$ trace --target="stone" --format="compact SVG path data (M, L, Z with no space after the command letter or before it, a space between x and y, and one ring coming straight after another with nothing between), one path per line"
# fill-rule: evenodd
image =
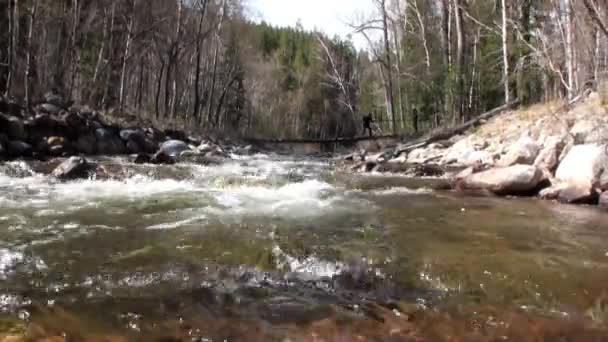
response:
M587 145L579 145L573 146L564 159L558 166L555 177L557 181L584 188L591 189L599 183L603 173L605 172L608 166L608 157L606 154L606 146L602 145L589 144Z
M605 126L607 125L602 125L588 133L584 140L585 145L586 144L608 144L608 127Z
M95 131L97 142L97 154L106 155L117 155L125 153L126 148L120 137L114 134L109 130L104 128L100 128Z
M572 185L568 184L560 190L557 198L560 203L569 204L592 204L597 202L598 197L598 193L594 189L576 184Z
M51 136L53 137L49 137L46 142L48 146L65 145L67 141L64 137L55 136Z
M161 144L159 152L162 152L168 156L175 158L179 157L180 154L184 151L191 150L191 148L184 142L180 140L169 140Z
M515 165L509 167L495 168L480 172L468 175L457 182L456 188L462 190L486 190L498 195L527 195L538 190L546 180L544 173L539 168L528 165Z
M138 164L146 164L151 163L152 158L150 155L146 154L138 154L135 158L133 162L133 163Z
M197 148L199 152L204 154L205 153L209 152L215 149L217 146L211 143L204 142Z
M544 146L539 153L533 164L533 165L538 167L552 172L557 168L559 161L559 157L564 147L564 142L562 138L553 137L555 138L550 138L545 142Z
M599 120L587 119L580 119L582 120L577 120L570 130L570 133L574 138L576 144L582 144L586 141L593 131L594 131L603 125Z
M176 162L176 158L178 157L173 157L165 153L165 152L161 150L161 151L158 152L151 158L150 162L154 164L175 164Z
M18 140L14 140L9 142L7 147L8 153L11 156L16 157L27 156L31 156L33 149L31 145L23 141Z
M438 145L432 145L425 148L421 148L413 150L409 153L407 158L407 162L411 164L422 164L438 160L442 158L446 150L441 149Z
M598 205L603 209L608 210L608 191L604 191L599 197L599 200Z
M42 112L50 114L56 114L62 111L62 109L61 107L54 104L48 103L44 103L39 106L39 107Z
M569 186L565 183L558 183L542 190L539 194L539 198L549 200L554 200L558 199L560 192Z
M95 135L91 134L86 134L81 136L73 143L74 147L77 152L89 155L95 155L96 151L97 140Z
M59 94L53 91L49 92L44 95L44 102L46 103L55 105L60 107L65 106L65 102L66 102L63 97Z
M487 151L477 151L475 150L462 156L458 164L466 167L478 165L482 165L493 166L495 163L495 158L493 154Z
M503 167L506 167L518 164L525 165L533 165L540 151L540 146L536 142L526 135L521 138L514 144L509 148L506 155L500 159L498 164Z
M84 178L88 177L88 172L90 168L90 164L82 157L75 156L68 159L63 162L52 171L52 175L57 178L63 180L71 180L80 178Z
M10 139L15 140L26 140L26 132L24 124L20 119L14 116L6 116L0 113L0 131L7 135Z

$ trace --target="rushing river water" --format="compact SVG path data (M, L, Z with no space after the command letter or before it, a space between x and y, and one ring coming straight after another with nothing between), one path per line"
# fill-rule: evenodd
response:
M608 215L591 208L558 205L541 201L466 197L431 190L435 181L375 175L355 175L336 172L329 161L260 155L236 158L220 166L179 165L173 166L137 166L118 159L102 161L120 166L125 176L115 180L92 180L61 183L37 173L23 161L0 165L0 334L27 334L31 339L63 335L68 341L275 341L349 341L353 340L428 341L540 341L580 341L603 337L608 316Z

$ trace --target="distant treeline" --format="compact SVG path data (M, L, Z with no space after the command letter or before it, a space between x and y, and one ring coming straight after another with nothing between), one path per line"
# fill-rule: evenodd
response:
M372 0L378 11L352 25L355 33L370 38L368 51L357 51L349 41L296 28L280 28L250 22L244 13L242 0L4 0L0 4L0 92L30 105L52 88L79 104L151 120L163 125L272 138L327 138L361 134L361 116L370 112L385 132L409 133L457 123L516 98L527 104L562 97L572 97L588 85L596 86L608 66L608 15L605 0L499 0L477 1L455 0Z

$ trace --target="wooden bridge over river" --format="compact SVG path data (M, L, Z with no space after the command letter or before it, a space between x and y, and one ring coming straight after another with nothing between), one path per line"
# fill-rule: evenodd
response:
M402 141L402 137L397 135L383 135L379 136L342 137L331 139L267 139L247 138L243 139L248 143L261 148L280 152L296 154L313 154L338 151L342 148L353 149L364 149L369 151L378 150L391 146L396 146Z

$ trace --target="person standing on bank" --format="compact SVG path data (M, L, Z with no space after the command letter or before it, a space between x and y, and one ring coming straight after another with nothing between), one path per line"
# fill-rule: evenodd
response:
M372 134L373 134L371 125L374 121L371 112L363 117L363 122L364 134L366 130L371 138Z

